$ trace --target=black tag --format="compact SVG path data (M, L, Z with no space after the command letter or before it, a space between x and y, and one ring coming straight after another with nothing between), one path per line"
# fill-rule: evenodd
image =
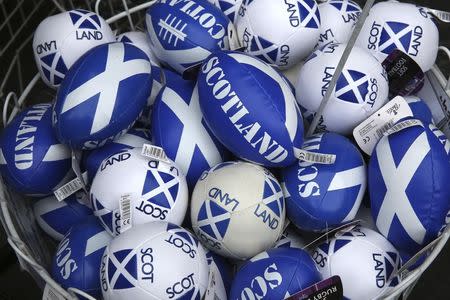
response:
M397 49L396 49L381 63L387 72L389 83L389 91L392 96L405 96L417 93L424 85L424 74L420 67L413 59L403 52Z
M299 292L294 295L285 299L294 300L313 300L317 299L336 300L343 300L343 288L341 280L339 276L333 276L333 277L323 280Z
M203 63L199 63L185 70L182 75L182 78L186 80L196 80L198 75L199 70L200 72L200 68L202 64Z

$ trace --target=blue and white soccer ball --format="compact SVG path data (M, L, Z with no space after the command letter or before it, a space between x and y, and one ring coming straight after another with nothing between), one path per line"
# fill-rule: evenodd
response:
M404 97L412 113L412 117L421 121L425 124L434 123L431 111L425 101L420 98L416 96L406 96Z
M95 217L91 216L86 219L81 223L73 226L60 242L53 260L51 272L53 279L66 289L71 287L76 288L96 298L101 297L101 285L99 273L102 255L107 244L112 240L112 236L106 232Z
M152 138L149 130L145 129L132 128L126 133L122 135L118 138L109 143L102 147L85 153L83 159L83 164L84 168L88 173L89 182L90 180L91 182L104 159L125 149L142 148L144 144L152 144Z
M155 145L160 146L163 148L167 156L175 162L186 176L189 187L193 187L203 172L223 161L227 154L226 148L217 140L206 125L200 108L198 91L195 86L195 82L186 80L177 74L167 71L166 74L168 74L166 84L159 94L155 102L152 117L152 133Z
M270 249L255 256L240 268L235 277L232 286L229 300L248 299L261 299L282 300L320 281L322 277L310 255L304 250L293 248L278 248L274 249Z
M66 146L60 143L56 137L52 127L52 104L48 103L37 104L27 108L15 117L4 129L1 134L0 141L0 171L2 176L8 185L17 192L32 196L45 196L52 193L56 189L72 179L73 174L71 166L71 150Z
M69 230L73 226L83 222L87 217L93 214L93 210L89 207L87 195L83 192L79 192L70 196L62 201L58 201L55 196L50 196L37 201L33 206L33 210L36 221L42 230L47 234L56 240L60 241Z
M153 223L134 227L117 237L109 244L104 253L100 270L100 276L102 284L102 293L105 300L131 299L136 300L185 299L202 299L207 287L209 269L204 248L191 233L176 225L164 222L153 222Z
M185 177L179 168L173 163L149 159L141 154L142 148L134 148L119 152L105 159L99 168L92 182L90 193L91 201L94 212L108 232L114 235L121 234L121 219L119 203L122 197L129 195L131 215L130 225L136 225L156 221L167 221L180 225L184 219L188 203L188 190Z
M371 157L368 170L370 199L372 214L379 232L385 236L403 255L413 255L422 248L437 237L441 228L445 223L446 216L450 206L450 186L447 181L450 176L450 166L447 153L439 138L426 126L420 125L415 125L390 134L381 138L376 147Z
M435 62L437 55L439 43L439 34L438 29L427 9L413 4L397 2L398 1L385 1L376 4L372 7L356 42L357 45L371 52L382 62L393 50L398 49L407 54L419 65L424 72L428 71L432 67Z
M98 45L115 41L114 34L109 26L102 17L92 12L79 9L64 12L48 17L41 22L36 29L33 39L33 48L35 60L42 79L45 83L51 87L58 87L64 78L68 70L84 53Z
M246 52L253 56L257 57L270 64L278 66L279 68L286 69L298 63L312 52L319 39L321 18L316 0L244 0L235 21L236 29L239 41L242 47L244 47Z
M186 1L164 0L159 0L147 10L146 17L146 25L150 40L152 50L160 62L172 68L181 74L187 69L200 63L213 52L223 49L229 49L228 31L233 30L233 25L221 10L206 0Z
M242 162L224 162L203 173L196 185L192 194L191 204L191 219L193 230L205 246L211 250L223 256L238 259L247 259L271 247L278 239L284 229L285 213L284 198L278 181L268 170L253 164Z
M336 155L336 161L332 164L322 164L299 160L297 163L282 170L283 191L285 196L287 215L294 225L301 229L308 231L326 231L343 223L353 220L357 212L366 189L366 166L363 157L355 145L345 137L334 133L315 134L307 139L303 145L303 149L315 153Z
M137 47L129 43L116 42L99 46L88 52L72 66L58 91L56 102L54 108L54 125L58 138L64 143L76 149L92 149L100 147L124 133L131 127L142 112L150 95L152 87L152 70L150 61L146 54Z
M130 43L142 50L142 51L146 53L152 64L152 66L159 66L159 62L155 55L153 53L150 46L150 41L148 36L146 33L139 31L131 31L120 34L115 39L119 42L126 43Z
M242 3L242 0L208 0L209 2L213 4L217 7L229 18L231 22L235 22L234 21L238 13Z
M327 131L335 132L348 136L356 126L379 109L387 101L389 91L386 71L373 55L361 48L354 47L337 82L335 89L323 112L323 125ZM309 111L316 113L332 79L335 70L343 54L346 45L331 43L310 55L300 71L296 87L296 97L299 104Z
M347 43L349 40L361 13L361 8L358 4L351 0L328 0L318 5L321 18L321 27L319 40L316 48L321 48L327 44L332 42L335 43Z
M339 276L342 282L344 295L344 299L368 299L366 300L378 299L385 292L398 284L401 278L396 274L401 265L401 259L400 255L390 242L377 232L361 226L358 226L351 230L344 230L335 234L335 236L328 241L321 244L314 250L312 256L323 278L328 278L335 275Z
M240 52L225 51L212 54L202 65L197 81L199 94L200 105L205 121L213 133L221 143L241 159L266 166L276 167L287 166L295 162L295 151L301 147L303 140L303 121L292 91L286 79L274 69L258 59Z

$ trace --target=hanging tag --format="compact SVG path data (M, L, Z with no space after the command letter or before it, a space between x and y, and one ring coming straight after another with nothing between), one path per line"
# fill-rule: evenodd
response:
M450 23L450 12L443 11L434 9L427 9L427 12L434 16L434 17L442 22L446 23Z
M196 80L202 64L203 63L199 63L188 68L183 72L182 77L183 79L188 80Z
M385 136L395 133L407 128L415 126L422 126L423 128L423 124L420 120L414 119L410 119L406 120L396 124L385 132L382 134Z
M153 159L169 163L170 162L165 153L163 149L163 148L153 145L148 144L144 144L142 150L141 155Z
M395 49L382 63L387 73L389 84L389 91L391 95L396 96L398 95L405 96L417 93L424 85L424 79L425 75L419 65L407 54L397 49Z
M129 193L121 196L120 202L119 205L120 221L120 225L119 232L122 233L126 231L132 227L132 218L131 201L132 197Z
M305 245L303 249L313 249L320 244L326 241L331 237L332 237L336 234L345 230L349 231L353 229L360 224L361 220L355 220L341 225L333 229L328 231L306 245Z
M408 104L404 98L400 96L397 96L386 104L383 107L360 124L354 128L353 133L354 138L359 147L367 154L371 155L377 143L383 136L383 134L397 122L402 119L407 117L411 117L413 114Z
M305 150L301 149L297 149L296 148L295 153L296 158L302 161L313 163L324 164L334 164L336 159L336 155L332 154L329 154L312 152Z
M80 163L82 155L82 151L76 150L78 151L72 150L72 169L74 172L76 176L80 181L82 185L83 190L87 193L88 193L87 184L86 185L87 179L87 173L85 178L84 178L80 168Z
M80 190L83 189L84 185L80 178L76 177L53 192L58 201L62 201L71 195ZM84 172L81 176L82 180L87 180L87 172Z
M208 286L205 294L203 298L203 300L227 300L226 295L226 291L222 281L220 279L220 272L217 266L213 260L210 265L209 271ZM219 291L220 289L222 292L221 294Z
M335 300L343 300L343 288L341 280L339 276L336 275L321 281L285 299L292 300L314 300L318 299Z
M228 27L227 28L227 33L229 44L229 49L235 51L241 48L236 31L234 24L230 22Z
M65 300L66 298L64 297L53 288L47 283L45 286L43 293L42 300Z

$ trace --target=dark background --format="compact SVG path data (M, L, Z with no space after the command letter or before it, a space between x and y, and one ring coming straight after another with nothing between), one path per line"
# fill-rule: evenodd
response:
M42 292L28 273L21 271L16 258L13 252L6 242L5 233L0 225L0 300L28 300L41 299ZM448 270L450 266L450 244L447 244L431 266L424 274L415 287L412 293L408 299L414 300L423 299L450 299L450 276ZM413 2L427 7L443 10L450 11L450 0L418 0ZM440 24L440 45L446 46L450 48L450 24ZM12 57L13 50L0 56L0 80L4 75L5 69ZM450 64L443 54L439 54L438 61L438 65L447 77L450 73ZM34 60L30 49L29 61L24 61L23 66L29 66L31 76L35 73ZM37 16L34 24L38 24L48 10L53 8L53 4L48 0L46 4L41 8L44 12L42 17ZM16 82L8 82L6 90L21 90L20 84ZM45 97L49 97L44 87L39 93ZM13 0L6 0L6 3L13 6L18 4ZM6 43L0 30L0 44ZM25 30L33 31L32 23L30 28ZM4 95L0 95L0 99L4 100ZM360 0L359 3L363 5L364 1ZM31 79L25 76L27 81Z

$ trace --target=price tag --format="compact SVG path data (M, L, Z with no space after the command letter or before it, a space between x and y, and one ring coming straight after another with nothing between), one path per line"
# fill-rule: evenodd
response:
M353 135L358 145L366 154L371 155L377 143L383 136L385 132L393 126L397 122L404 118L413 116L413 114L408 104L404 98L399 95L390 101L374 114L353 129Z
M47 283L45 286L43 293L42 300L65 300L66 298L64 297L54 289Z
M71 195L80 190L83 189L84 185L83 181L78 177L76 177L53 192L58 201L62 201ZM87 176L87 172L82 173L82 179L87 180L85 179Z
M131 194L125 194L121 196L121 197L119 205L120 221L120 225L119 232L122 233L126 231L132 227L132 218L131 201L132 197Z
M450 12L443 11L434 9L428 9L428 12L434 16L437 19L445 23L450 23Z
M332 154L328 154L312 152L302 149L298 149L294 152L296 156L299 160L312 163L325 164L334 164L336 159L336 155Z
M141 154L146 157L157 160L165 162L170 162L165 153L163 149L163 148L153 145L148 144L144 144L142 150Z

